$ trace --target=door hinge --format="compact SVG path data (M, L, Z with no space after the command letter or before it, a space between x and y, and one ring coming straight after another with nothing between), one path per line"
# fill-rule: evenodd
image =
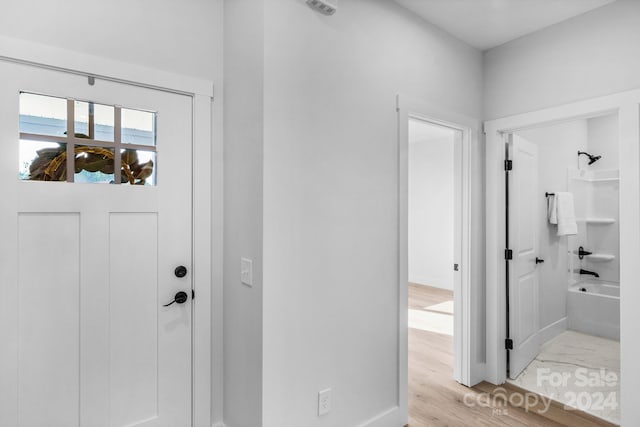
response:
M513 161L511 160L505 160L504 163L504 170L507 171L511 171L513 168Z
M513 258L513 251L510 249L505 249L505 260L512 260Z
M505 340L505 349L508 350L513 350L513 340L509 338L508 338L506 339Z
M192 300L195 299L195 290L192 289Z

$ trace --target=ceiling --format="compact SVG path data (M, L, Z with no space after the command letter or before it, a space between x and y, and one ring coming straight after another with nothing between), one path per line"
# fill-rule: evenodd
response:
M470 45L482 50L489 49L554 24L613 2L614 0L394 0L398 3L422 17L426 20Z

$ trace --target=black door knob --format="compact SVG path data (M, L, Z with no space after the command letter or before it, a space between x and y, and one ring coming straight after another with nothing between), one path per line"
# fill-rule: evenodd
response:
M544 260L537 257L536 256L535 263L537 264L544 263Z
M182 304L187 301L188 297L187 293L183 291L182 291L175 293L174 300L167 304L163 305L165 307L172 305L174 303Z
M187 274L187 268L184 266L179 266L175 268L174 273L176 277L181 278L185 277Z

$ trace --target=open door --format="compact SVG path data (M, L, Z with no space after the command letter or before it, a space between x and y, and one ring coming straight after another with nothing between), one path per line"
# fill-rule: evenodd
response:
M536 266L536 257L538 253L537 216L537 204L540 197L537 186L538 180L538 158L536 145L516 135L510 135L509 146L509 157L513 162L513 169L509 172L508 209L508 243L512 253L512 260L508 261L509 272L508 279L509 304L508 309L509 333L513 348L509 352L509 377L513 379L537 356L540 347L538 334L539 328L539 276Z

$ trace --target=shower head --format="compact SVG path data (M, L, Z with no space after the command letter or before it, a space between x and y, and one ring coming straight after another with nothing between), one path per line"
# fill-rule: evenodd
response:
M578 151L578 156L582 155L586 155L589 159L588 165L591 165L597 161L601 159L602 156L598 155L597 156L589 154L590 153Z

